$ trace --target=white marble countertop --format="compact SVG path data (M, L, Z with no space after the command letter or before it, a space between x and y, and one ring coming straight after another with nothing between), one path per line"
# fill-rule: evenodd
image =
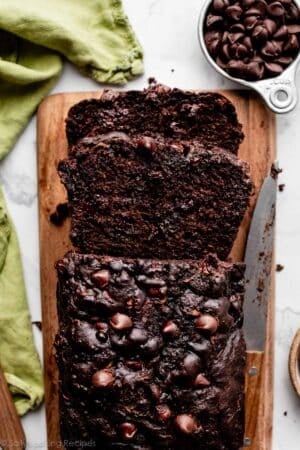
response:
M284 270L276 275L277 282L276 329L275 354L275 394L273 450L299 450L300 432L300 400L296 398L289 381L287 366L288 351L293 335L300 326L300 267L299 263L300 245L300 178L299 174L300 156L300 104L294 112L277 118L277 146L280 165L284 170L280 178L280 183L286 183L284 191L278 194L277 244L276 262L284 265ZM148 77L153 76L162 83L183 88L205 89L237 87L224 80L209 67L199 49L196 33L197 21L201 4L201 0L189 0L185 2L178 0L124 0L124 6L145 50L145 75L130 83L126 88L142 88L146 86ZM33 320L41 320L40 303L38 230L36 159L36 121L34 117L12 152L0 166L0 181L4 187L10 211L16 225L21 245L28 296ZM39 411L28 414L23 420L27 436L28 449L46 449L46 432L44 410L42 407ZM81 76L76 69L66 64L64 72L53 92L93 90L99 89L99 85L88 79ZM41 352L42 345L40 333L35 329L36 342Z

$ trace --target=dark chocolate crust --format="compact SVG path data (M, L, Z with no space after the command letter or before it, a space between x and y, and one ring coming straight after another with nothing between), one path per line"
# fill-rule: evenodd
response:
M203 257L207 253L216 253L221 259L225 259L229 253L248 204L252 186L248 172L248 165L223 149L204 150L201 146L194 144L174 144L160 143L148 137L141 137L136 139L114 138L110 136L105 141L103 136L81 140L73 150L73 156L61 162L58 167L59 173L68 193L72 222L71 240L77 248L86 253L107 254L111 255L163 259L195 259Z
M153 83L146 89L142 91L134 91L120 92L109 90L105 90L101 98L82 101L70 109L66 123L66 130L69 144L73 145L84 137L108 133L114 131L123 132L133 137L139 134L145 134L156 138L161 137L173 141L185 140L189 141L195 139L207 148L221 147L236 154L244 135L241 130L234 105L225 97L217 93L185 91Z
M245 346L241 328L244 285L243 279L244 265L220 262L215 256L210 255L203 261L165 261L120 259L79 254L70 252L57 264L58 280L57 298L60 330L56 340L56 352L59 374L61 425L61 436L66 448L118 449L153 450L159 449L236 450L242 447L243 433Z

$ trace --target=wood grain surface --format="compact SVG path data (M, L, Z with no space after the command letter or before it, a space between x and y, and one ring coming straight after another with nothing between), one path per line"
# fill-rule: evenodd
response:
M48 448L54 450L61 449L59 430L58 395L58 375L54 355L53 342L57 329L56 298L56 274L54 268L55 261L62 257L64 253L72 248L68 235L70 225L68 220L60 227L51 224L49 217L59 203L66 201L66 193L60 181L56 171L57 163L67 155L67 145L65 133L65 118L70 107L77 102L84 99L101 97L101 91L95 92L58 94L46 98L40 106L38 114L38 160L39 194L41 284L43 325L47 427L48 433ZM234 103L238 113L239 120L243 125L245 138L240 148L239 157L249 162L251 170L251 174L255 187L255 192L251 199L251 204L242 223L231 254L232 258L237 261L242 260L244 253L246 240L253 209L261 184L275 158L275 117L267 109L259 98L248 91L220 91ZM253 443L249 448L253 450L272 450L273 376L274 289L271 289L268 316L268 327L265 356L261 361L263 373L262 377L261 404L256 427L252 431L255 435L249 436Z
M13 400L6 381L4 374L0 368L0 436L0 448L4 450L25 450L26 442L23 428L22 427L21 422L14 405Z

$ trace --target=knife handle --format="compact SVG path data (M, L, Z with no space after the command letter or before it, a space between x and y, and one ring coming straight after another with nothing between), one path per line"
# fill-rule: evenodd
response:
M25 449L26 441L24 433L19 416L18 415L10 392L4 375L0 367L0 397L1 401L0 412L0 448L4 450L21 450Z
M300 329L299 329L294 338L291 347L289 355L289 372L291 381L298 396L300 396Z
M262 388L263 370L264 352L247 352L246 367L246 407L245 430L245 441L244 446L253 450L259 450L261 446L260 438L257 431L258 429L257 425L260 420L264 420L262 416Z

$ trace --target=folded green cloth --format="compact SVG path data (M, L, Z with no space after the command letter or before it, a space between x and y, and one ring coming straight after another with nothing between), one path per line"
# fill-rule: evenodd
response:
M43 398L43 384L41 367L33 339L32 328L25 291L19 247L16 233L8 215L3 195L0 189L0 364L5 375L12 393L18 413L22 415L39 405Z
M133 77L143 72L143 55L141 47L134 34L127 18L123 11L121 0L0 0L0 51L0 160L4 157L13 146L18 136L41 101L51 89L57 80L62 70L62 55L77 66L81 72L99 82L123 84Z

